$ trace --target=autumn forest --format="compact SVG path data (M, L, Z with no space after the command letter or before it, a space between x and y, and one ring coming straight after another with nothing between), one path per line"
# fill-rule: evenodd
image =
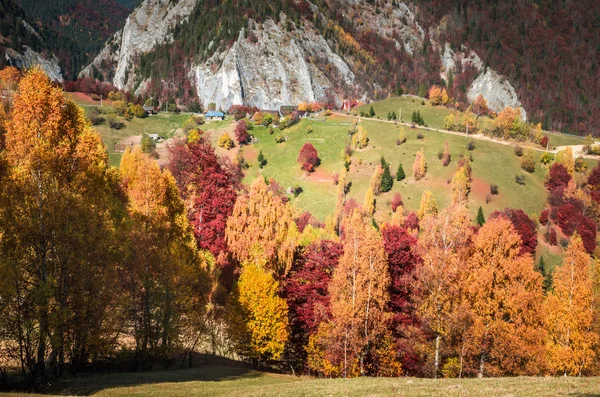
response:
M572 157L563 156L552 164L547 180L548 208L535 221L516 208L473 219L467 208L471 179L470 163L463 158L451 185L452 203L440 209L430 194L423 193L419 212L405 212L401 198L395 200L393 213L383 223L373 219L373 190L362 205L347 205L348 184L343 169L336 183L336 209L323 224L306 212L298 216L278 182L260 177L245 185L241 163L217 155L209 139L200 133L169 146L169 162L163 166L138 148L124 152L119 168L110 166L105 146L80 108L38 68L22 74L11 67L0 72L3 91L12 93L0 110L0 379L14 376L29 384L91 371L136 371L192 365L204 352L250 362L255 367L320 377L494 377L524 375L583 376L600 375L600 272L597 264L596 221L599 217L600 168L593 169L584 184L576 174ZM534 257L538 224L558 224L566 237L562 263L550 275ZM315 167L313 149L303 149L303 167ZM426 168L417 155L411 174L417 178Z

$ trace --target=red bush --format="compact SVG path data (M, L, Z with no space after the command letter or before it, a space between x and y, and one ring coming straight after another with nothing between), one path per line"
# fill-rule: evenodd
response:
M582 210L569 203L565 203L557 209L557 223L561 229L566 235L571 236L575 231L579 234L583 240L584 246L589 253L593 252L596 246L595 239L596 241L597 223L583 214Z
M402 198L400 194L401 193L395 193L391 201L391 208L394 213L398 207L404 205L403 202Z
M545 237L546 240L550 245L555 246L557 245L557 236L556 232L554 228L550 228L549 231L546 232Z
M312 225L313 227L318 228L325 226L315 218L314 217L310 212L306 211L304 211L295 221L299 231L302 233L304 230L308 225Z
M406 229L414 229L418 230L420 229L418 216L413 212L412 212L406 217L404 225Z
M319 166L320 162L317 151L312 144L306 143L301 149L298 157L298 161L301 165L302 170L310 172L314 172L315 168Z
M541 212L539 219L540 224L545 226L548 223L549 211L546 209Z
M548 144L549 140L548 136L544 135L541 139L540 141L540 145L544 148L546 148Z
M571 178L571 176L564 165L559 163L553 163L549 171L548 179L545 185L550 192L560 188L564 189L568 184Z

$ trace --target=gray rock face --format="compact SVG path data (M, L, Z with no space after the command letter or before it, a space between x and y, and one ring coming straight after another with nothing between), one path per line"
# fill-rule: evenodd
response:
M61 83L64 81L58 61L58 59L53 55L50 59L44 57L40 54L27 46L23 46L24 50L22 54L12 49L6 49L5 56L8 64L12 65L21 69L28 69L35 66L40 66L45 72L51 80Z
M509 106L515 108L520 106L523 119L527 121L527 114L520 101L513 86L505 77L489 68L485 73L481 74L472 84L467 94L468 100L474 101L479 94L483 95L487 102L490 109L496 112L502 111L505 107Z
M136 56L150 51L155 45L164 41L168 42L172 41L171 31L173 27L183 21L191 13L198 0L144 0L127 19L124 27L114 35L93 62L80 73L80 77L92 75L92 64L100 71L103 63L114 66L114 75L111 82L119 89L132 88L135 78L134 73L129 74L134 68L133 62Z
M244 104L265 109L276 109L280 106L324 99L326 92L333 85L322 71L313 63L306 60L319 57L334 68L345 86L354 83L354 75L346 63L336 54L331 49L325 40L318 34L308 29L285 32L271 20L267 20L261 28L252 31L257 40L253 43L246 39L243 31L229 50L216 54L205 63L194 68L194 75L199 99L205 104L214 103L225 110L234 104Z

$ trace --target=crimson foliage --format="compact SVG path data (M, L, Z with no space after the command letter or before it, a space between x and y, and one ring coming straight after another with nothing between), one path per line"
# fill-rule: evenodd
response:
M302 170L310 172L314 172L315 168L319 166L320 162L317 151L311 143L305 143L301 149L298 157L298 161L301 165Z
M304 347L308 342L308 338L316 332L321 321L330 318L330 298L328 292L328 288L333 272L337 265L343 250L342 244L327 240L321 240L311 244L302 252L294 263L292 269L283 284L282 293L288 304L291 335L291 339L287 354L288 358L298 364L302 364L307 356Z
M582 238L586 250L589 254L595 249L596 243L595 244L597 227L595 221L585 216L579 208L570 203L566 203L557 208L557 217L556 221L564 233L570 236L576 231Z
M247 131L247 125L246 121L242 119L243 120L239 120L236 126L235 130L236 140L237 138L239 144L241 145L246 144L250 141L250 136Z
M600 164L592 170L588 178L587 184L589 188L592 199L600 204Z
M194 233L199 248L208 250L216 256L220 253L227 250L225 239L225 231L227 219L233 212L233 207L237 198L235 177L228 173L220 164L212 146L208 143L201 140L199 143L185 144L182 140L170 148L170 157L169 170L175 178L181 193L188 206L188 214Z

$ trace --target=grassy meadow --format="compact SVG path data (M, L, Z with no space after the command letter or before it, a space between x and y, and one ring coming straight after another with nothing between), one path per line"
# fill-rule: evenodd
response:
M79 395L104 397L129 396L167 397L172 396L215 396L235 397L240 396L361 396L484 396L488 397L515 396L600 396L600 378L568 378L532 377L469 379L370 378L338 379L319 379L259 372L244 367L208 366L192 369L123 374L95 375L91 376L81 375L75 379L64 381L51 387L48 395L62 396ZM2 397L40 397L41 395L0 393Z

